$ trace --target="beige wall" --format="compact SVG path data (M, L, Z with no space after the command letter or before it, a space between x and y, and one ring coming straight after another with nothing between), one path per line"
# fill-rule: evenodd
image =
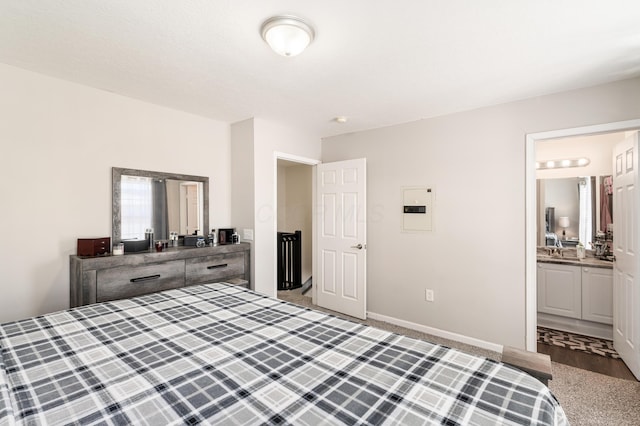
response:
M65 308L69 306L69 255L76 253L76 238L111 236L111 167L121 167L209 176L211 201L210 222L213 228L230 223L229 126L224 123L154 105L0 64L0 157L3 161L0 170L0 193L2 197L0 221L3 225L0 253L2 268L0 307L0 322L21 318Z
M557 159L586 157L590 159L589 165L583 167L548 169L539 170L535 173L539 179L585 176L599 176L612 174L613 167L612 158L613 147L625 137L623 132L607 134L540 141L536 142L536 160L540 161Z
M594 87L464 112L385 128L328 138L322 143L322 158L324 162L366 157L368 172L368 311L493 343L525 347L525 134L640 118L640 78ZM400 232L400 187L429 184L435 188L434 232L420 234ZM435 302L429 303L424 300L425 288L435 289Z
M625 138L624 132L617 132L605 134L546 140L536 142L536 161L578 158L585 157L590 159L590 163L585 167L547 169L537 170L536 175L538 180L542 179L538 186L537 193L537 245L546 245L545 230L545 200L549 203L549 195L544 180L560 178L567 178L583 176L597 176L596 181L599 182L599 177L612 174L613 168L613 147ZM566 197L563 202L557 199L553 201L553 205L556 209L556 217L560 216L559 212L567 208L576 210L571 214L577 215L571 222L571 227L567 231L567 236L576 236L579 232L579 223L577 219L579 212L577 205L569 203ZM596 190L595 205L600 206L600 191ZM599 207L596 210L596 223L599 223Z
M302 283L306 282L312 275L312 203L312 179L313 167L308 165L298 166L278 166L278 208L277 219L279 232L293 232L299 229L302 233Z

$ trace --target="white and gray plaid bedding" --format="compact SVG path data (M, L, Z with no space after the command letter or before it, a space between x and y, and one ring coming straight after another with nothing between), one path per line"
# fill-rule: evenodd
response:
M532 377L496 362L440 346L355 323L224 284L207 284L119 301L92 305L0 325L0 424L217 424L221 425L278 424L305 425L334 424L396 424L493 425L502 424L567 425L564 413L548 389Z

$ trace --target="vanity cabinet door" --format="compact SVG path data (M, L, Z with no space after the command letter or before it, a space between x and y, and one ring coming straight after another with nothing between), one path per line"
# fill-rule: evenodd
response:
M613 324L613 275L611 269L595 268L590 268L586 267L582 269L582 319L607 324Z
M546 263L537 263L537 299L538 311L546 313L578 319L582 319L582 304L581 267L575 266Z

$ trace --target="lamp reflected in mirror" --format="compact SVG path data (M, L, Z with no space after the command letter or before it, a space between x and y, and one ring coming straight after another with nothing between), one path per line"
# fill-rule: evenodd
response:
M562 230L562 240L566 240L566 228L570 228L570 221L569 217L563 216L558 218L558 226L563 229Z

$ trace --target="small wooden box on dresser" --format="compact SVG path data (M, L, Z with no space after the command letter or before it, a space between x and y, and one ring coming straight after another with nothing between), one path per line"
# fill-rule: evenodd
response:
M250 243L240 243L199 248L191 247L179 247L166 249L162 252L148 251L115 256L111 255L92 257L70 256L70 306L75 307L105 301L128 298L145 294L203 283L222 282L230 282L250 288Z

